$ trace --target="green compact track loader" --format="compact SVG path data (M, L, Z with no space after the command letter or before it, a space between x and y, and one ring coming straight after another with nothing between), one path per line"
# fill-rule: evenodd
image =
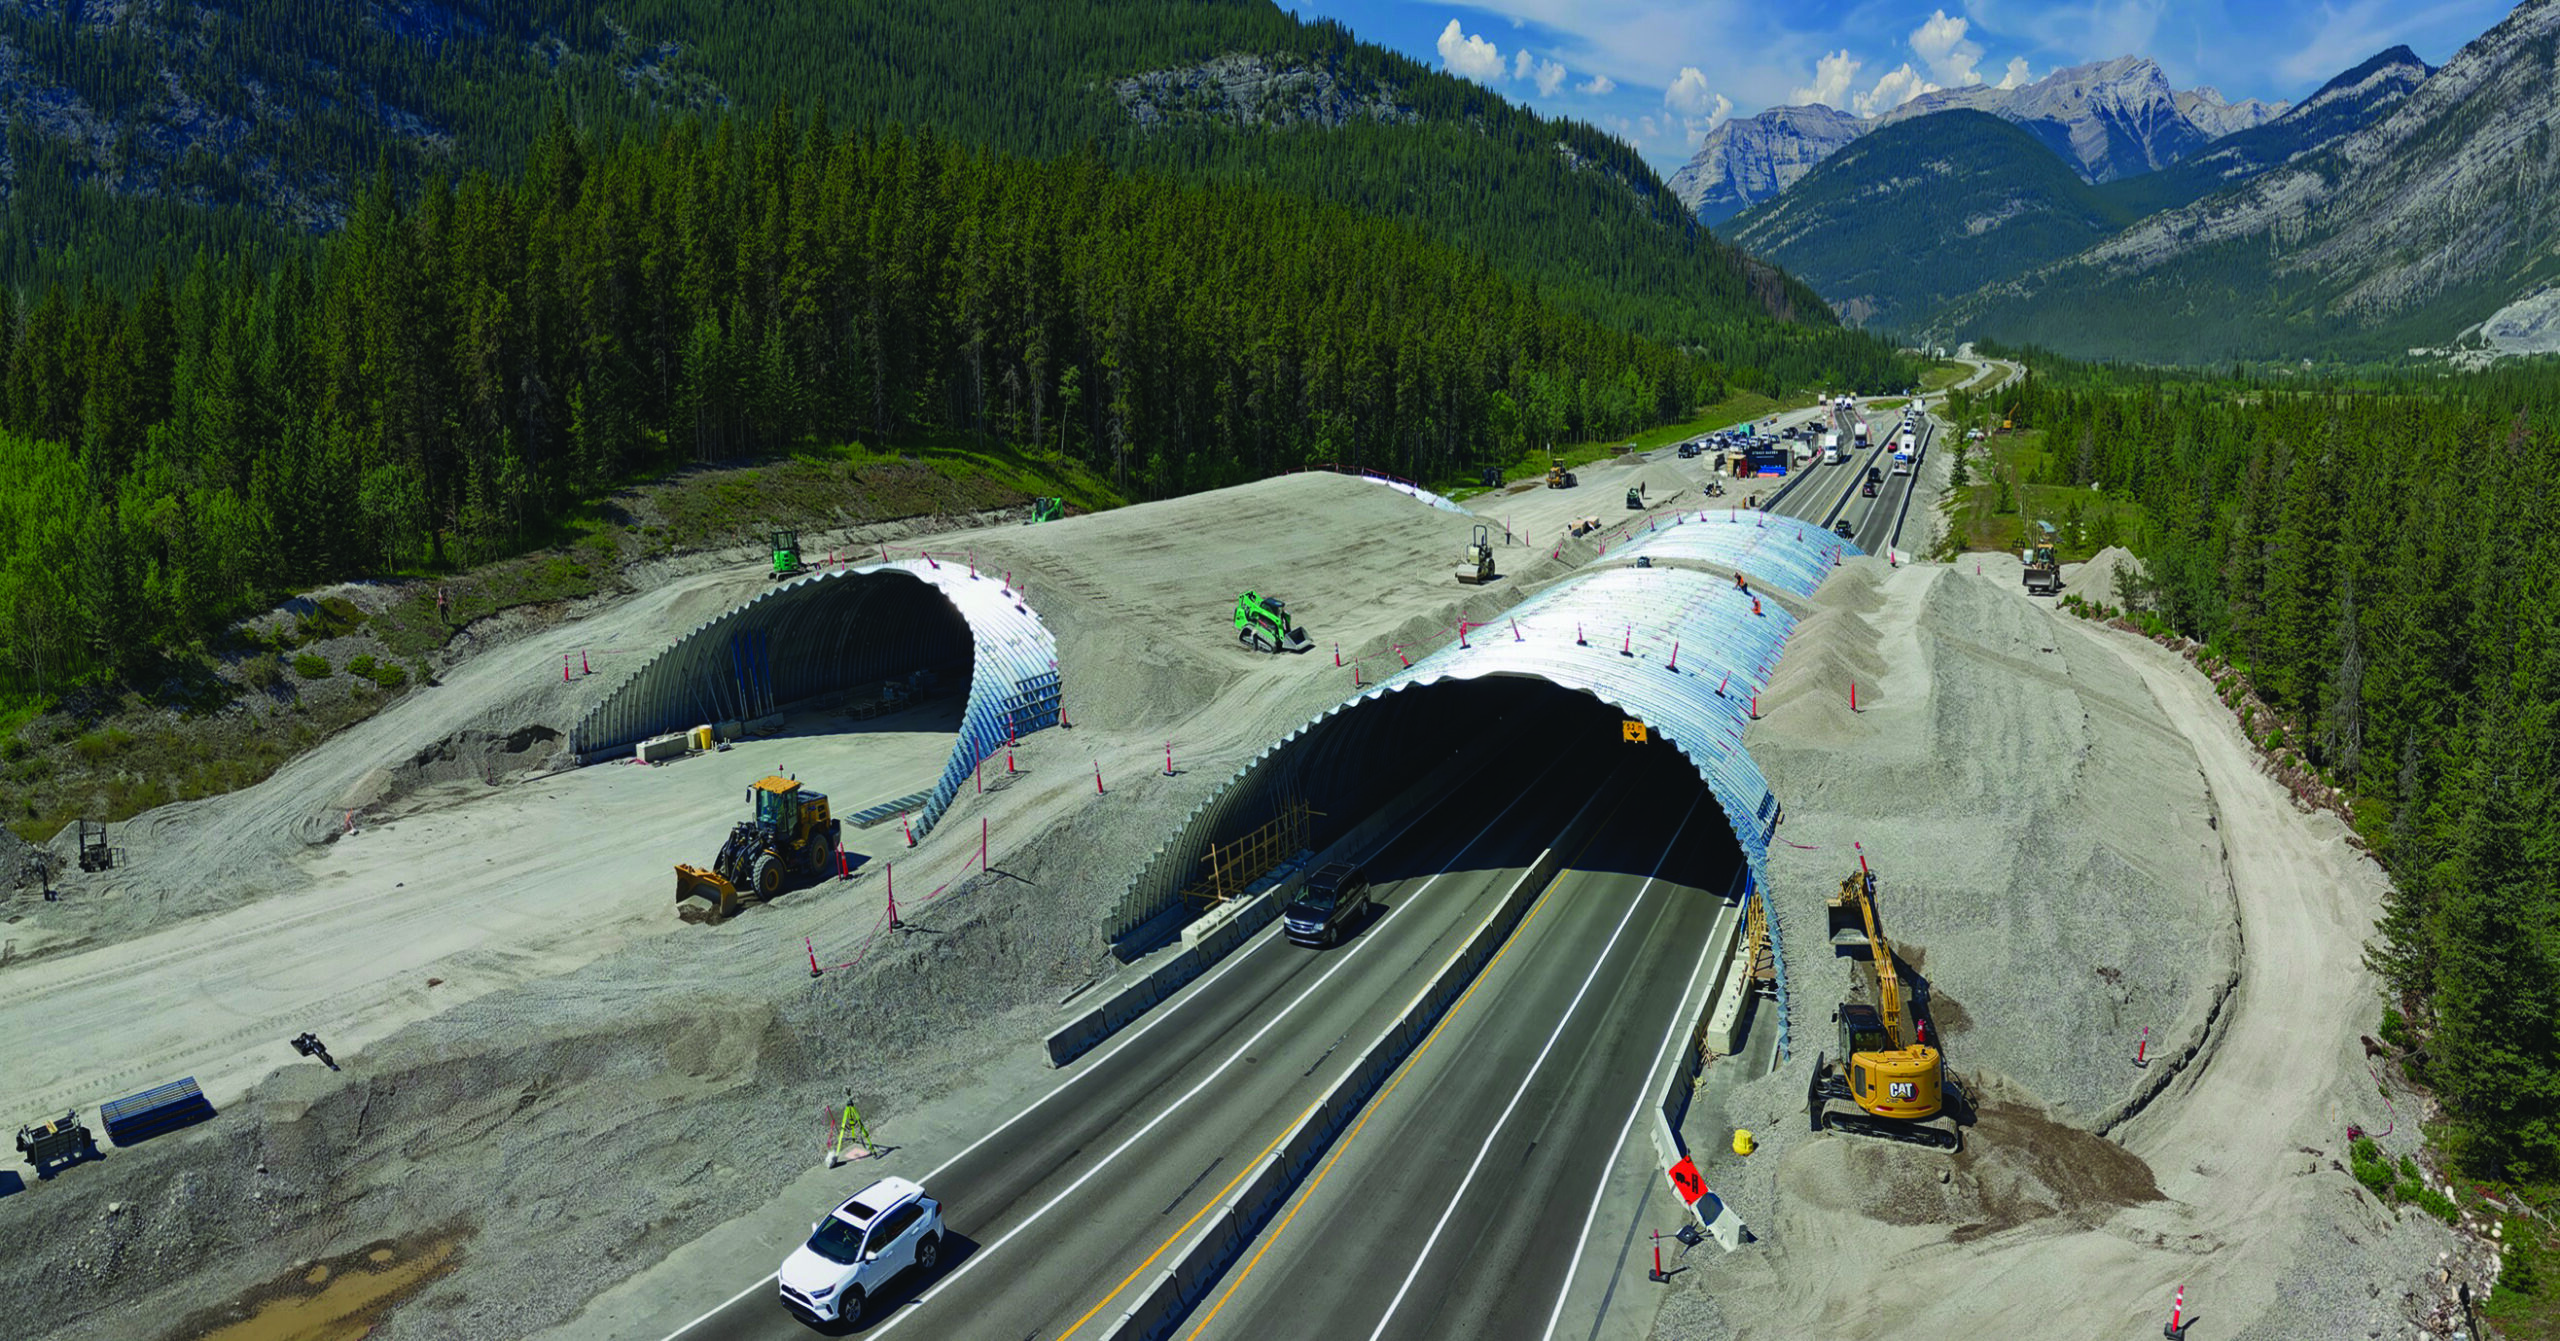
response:
M1247 591L1239 596L1235 609L1234 622L1239 642L1263 652L1305 652L1312 644L1304 629L1292 623L1283 600Z

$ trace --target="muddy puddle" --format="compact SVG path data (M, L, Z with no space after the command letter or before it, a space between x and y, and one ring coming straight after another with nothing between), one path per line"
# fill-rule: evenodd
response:
M465 1232L450 1230L412 1240L379 1240L350 1252L304 1265L248 1292L230 1304L192 1316L170 1335L169 1341L363 1341L392 1309L459 1264Z

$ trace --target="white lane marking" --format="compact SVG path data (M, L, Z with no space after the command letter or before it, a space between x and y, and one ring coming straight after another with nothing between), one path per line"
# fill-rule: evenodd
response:
M1615 1169L1633 1130L1651 1100L1658 1099L1653 1088L1681 1035L1683 1022L1694 1017L1689 1000L1713 955L1702 954L1666 1032L1660 1050L1639 1091L1635 1103L1610 1154L1568 1264L1568 1271L1541 1341L1553 1341L1607 1188L1609 1172Z
M1244 962L1267 945L1275 943L1280 929L1275 921L1275 925L1257 936L1258 943L1246 951L1231 956L1226 964L1211 974L1187 986L1184 990L1186 994L1182 1002L1170 1005L1164 1010L1151 1012L1148 1021L1138 1029L1126 1033L1106 1052L1095 1058L1091 1064L1082 1068L1050 1091L1021 1110L1016 1114L948 1158L919 1181L930 1183L980 1146L1024 1119L1072 1086L1094 1075L1102 1066L1120 1051L1135 1044L1137 1040L1166 1020L1178 1014L1180 1007L1207 990L1209 985ZM690 1331L723 1312L754 1293L778 1282L778 1269L744 1288L728 1299L669 1333L662 1341L676 1341ZM1423 819L1436 812L1438 807L1434 806L1419 813L1382 844L1378 850L1383 851L1399 840ZM1499 822L1500 817L1527 797L1528 793L1557 766L1552 762L1546 770L1542 771L1512 802L1496 815L1495 822ZM1456 856L1462 857L1493 828L1489 823L1485 830L1480 831ZM1433 876L1422 888L1415 891L1417 896L1434 884L1441 874L1446 874L1448 868L1444 867L1442 872ZM1413 900L1407 899L1388 911L1387 917L1391 917ZM920 1304L929 1295L919 1297L913 1302ZM985 1253L981 1252L972 1256L972 1262ZM1367 944L1369 938L1363 936L1361 945ZM1350 954L1356 954L1360 948L1356 945ZM1481 775L1482 769L1477 774L1471 775L1469 780ZM1383 917L1378 920L1381 925L1387 918ZM1346 963L1350 955L1346 954L1343 958ZM1455 865L1456 857L1452 858L1451 866ZM1294 1001L1289 1009L1295 1009ZM965 1262L961 1270L966 1271ZM1326 976L1330 976L1330 969Z
M1699 804L1695 800L1656 863L1656 873L1647 877L1583 981L1510 1100L1491 1128L1458 1188L1452 1193L1442 1214L1369 1339L1379 1341L1415 1281L1483 1163L1494 1142L1531 1085L1638 907L1657 879L1659 871Z
M908 1305L870 1331L873 1337L884 1335L941 1292L1055 1209L1204 1090L1251 1050L1261 1038L1287 1018L1365 948L1378 942L1374 934L1367 934L1302 993L1251 1035L1222 1063L1064 1189L992 1243L975 1252ZM1556 765L1552 764L1461 848L1450 863L1387 913L1388 917L1419 902L1421 896L1502 821Z

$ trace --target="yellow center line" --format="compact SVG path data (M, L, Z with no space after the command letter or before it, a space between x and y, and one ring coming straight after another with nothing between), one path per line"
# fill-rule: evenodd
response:
M1570 868L1560 870L1498 950L1388 1083L1366 1106L1358 1121L1337 1143L1331 1156L1284 1216L1262 1236L1263 1241L1219 1299L1185 1340L1196 1341L1254 1270L1273 1244L1283 1235L1297 1212L1310 1202L1324 1180L1352 1146L1366 1124L1416 1066L1481 985L1535 919ZM1600 826L1596 826L1576 855L1578 859L1596 839Z

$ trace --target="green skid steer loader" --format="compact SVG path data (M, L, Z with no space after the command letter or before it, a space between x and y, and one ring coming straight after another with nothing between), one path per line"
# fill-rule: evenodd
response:
M1239 642L1262 652L1306 652L1312 645L1303 627L1292 624L1283 600L1247 591L1239 596L1233 617Z

